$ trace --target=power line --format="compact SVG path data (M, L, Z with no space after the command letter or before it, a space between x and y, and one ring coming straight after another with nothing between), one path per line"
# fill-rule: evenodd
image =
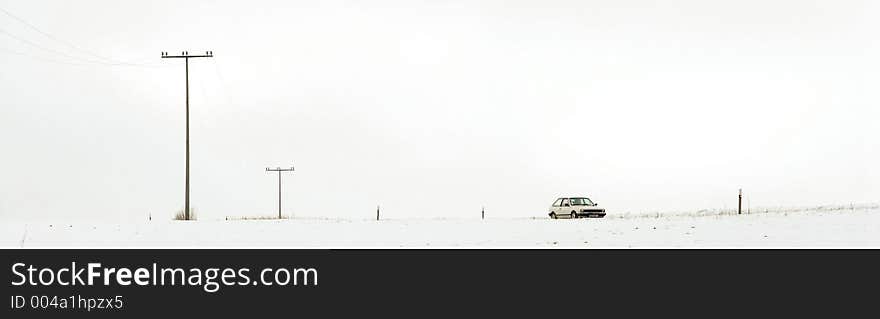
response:
M114 60L95 53L91 51L84 49L69 42L61 39L38 28L32 24L21 18L2 8L0 8L2 12L30 28L31 29L43 35L48 38L61 43L69 47L74 49L88 54L103 60L113 63L122 63L119 61Z
M0 53L22 56L34 59L53 63L69 65L80 66L99 66L99 65L80 63L76 63L65 61L58 60L47 58L42 57L20 52L0 47Z
M215 74L221 87L221 93L226 102L227 106L231 106L230 101L232 100L227 92L228 87L226 82L220 70L219 63L220 65L220 60L215 58L212 64L214 66Z
M83 63L89 63L94 65L117 66L129 66L142 67L157 68L163 66L128 63L110 63L102 61L88 59L72 55L50 48L46 47L34 42L16 35L0 28L0 33L4 34L29 46L54 54Z
M30 46L34 47L47 52L63 56L72 59L84 62L91 63L96 63L101 64L106 63L100 61L90 60L75 56L70 55L60 51L45 47L41 45L31 41L18 36L2 29L0 29L0 33L2 33L10 37Z
M0 32L12 38L28 45L44 51L78 61L79 62L104 65L109 66L126 66L149 67L164 67L157 64L153 65L136 63L148 59L146 58L136 61L132 61L126 62L117 60L100 55L89 50L85 49L70 42L59 38L49 33L42 30L34 25L4 9L0 7L0 11L40 34L50 39L63 44L68 47L85 53L99 59L95 60L81 57L82 56L73 55L44 46L0 28Z

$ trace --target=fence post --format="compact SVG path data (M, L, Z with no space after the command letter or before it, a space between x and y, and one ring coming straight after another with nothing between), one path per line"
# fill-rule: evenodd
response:
M742 190L740 187L739 191L738 200L738 214L741 214L742 194Z

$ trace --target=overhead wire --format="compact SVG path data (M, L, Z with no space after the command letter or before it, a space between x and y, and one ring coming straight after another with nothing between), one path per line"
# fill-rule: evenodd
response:
M0 53L22 56L33 59L48 62L60 64L80 66L97 66L93 64L75 63L71 62L52 59L25 53L12 50L2 47L0 47Z
M217 57L213 57L213 63L214 69L219 83L222 88L221 91L227 106L231 106L230 101L232 100L229 96L227 92L228 91L228 87L224 77L222 75L219 65L219 61Z
M91 51L87 50L68 41L63 40L51 34L40 29L32 24L0 7L1 12L23 24L33 30L50 39L63 44L78 51L84 52L97 58L98 60L86 58L76 55L72 55L37 43L0 28L1 33L20 42L43 51L70 59L74 60L81 63L108 66L123 66L144 67L151 68L166 67L165 65L155 64L147 64L132 62L123 62L102 56ZM26 55L17 51L18 55Z
M87 64L109 66L120 66L143 67L151 68L166 67L163 65L153 65L138 63L127 63L123 62L119 63L112 63L103 61L88 59L81 57L72 55L50 48L44 46L19 36L2 29L0 29L0 33L27 45L43 51L73 60L82 64Z
M48 38L63 44L75 50L80 51L97 58L112 63L118 63L121 61L116 61L80 47L68 41L59 38L49 33L42 30L34 25L19 17L13 14L6 9L0 8L0 12L2 12L8 16L18 21L26 26L31 29L39 33Z

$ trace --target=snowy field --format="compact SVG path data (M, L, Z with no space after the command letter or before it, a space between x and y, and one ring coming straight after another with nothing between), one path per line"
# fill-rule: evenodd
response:
M206 221L185 222L157 221L133 224L3 223L0 244L4 247L315 247L323 248L394 247L531 247L603 248L610 247L880 247L880 205L864 205L856 207L821 207L806 209L763 210L746 215L734 215L712 211L639 215L610 213L605 219L552 219L546 218L490 219L436 219L348 220L314 219L273 220Z

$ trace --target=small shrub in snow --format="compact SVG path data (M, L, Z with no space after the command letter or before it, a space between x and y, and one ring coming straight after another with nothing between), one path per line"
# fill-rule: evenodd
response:
M186 220L184 212L184 209L179 209L175 214L173 220L181 221ZM197 220L197 216L195 208L190 208L189 220Z

